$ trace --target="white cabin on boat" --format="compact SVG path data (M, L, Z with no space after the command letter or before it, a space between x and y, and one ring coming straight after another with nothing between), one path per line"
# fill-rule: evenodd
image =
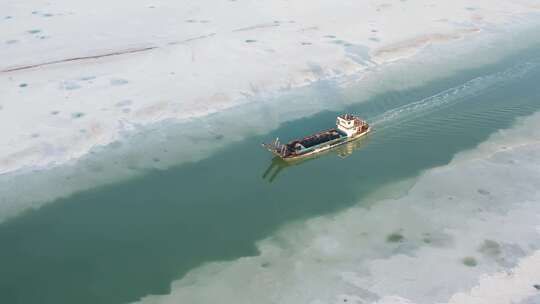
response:
M337 119L336 123L337 129L341 131L347 135L347 137L351 137L359 133L364 123L363 121L350 114L345 114L337 117Z

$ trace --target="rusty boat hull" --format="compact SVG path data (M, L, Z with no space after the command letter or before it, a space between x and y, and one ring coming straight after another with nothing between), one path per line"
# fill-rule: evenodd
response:
M313 157L319 154L330 150L359 139L362 138L372 131L370 126L366 131L352 137L344 137L331 142L327 142L319 146L309 150L304 153L298 154L292 154L288 156L283 156L278 153L274 151L270 150L273 154L279 157L283 160L287 162L292 162L302 160L308 158Z
M286 144L281 144L277 138L273 144L264 144L262 145L272 153L285 161L290 162L303 159L308 158L359 139L370 133L371 129L370 125L366 122L350 114L339 116L336 123L337 127L335 128L324 130L304 138L290 141Z

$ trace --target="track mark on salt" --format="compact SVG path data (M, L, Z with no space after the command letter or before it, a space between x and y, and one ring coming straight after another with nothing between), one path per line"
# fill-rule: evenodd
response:
M235 29L234 28L233 32L247 31L264 28L275 27L280 26L280 23L278 22L274 22L272 23L268 23L255 25L241 28Z
M63 59L46 62L42 63L32 64L22 66L10 67L0 70L0 73L5 73L23 70L41 67L51 65L69 62L80 61L94 59L98 59L106 57L116 56L143 52L151 50L158 48L157 46L149 46L151 47L137 48L133 49L129 49L113 52L94 55L86 56L82 56Z
M198 36L190 38L184 40L178 41L169 42L168 45L175 45L187 43L194 41L211 37L217 34L215 33L210 33L210 34Z

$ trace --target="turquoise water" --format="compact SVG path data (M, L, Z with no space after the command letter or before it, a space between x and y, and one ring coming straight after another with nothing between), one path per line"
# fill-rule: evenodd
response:
M448 163L457 152L473 148L498 130L511 127L517 118L540 110L540 58L536 57L539 48L534 48L488 67L466 71L447 79L429 83L417 89L390 92L374 97L366 102L349 106L344 112L358 113L373 124L375 130L372 135L356 144L295 165L289 166L272 158L259 144L279 136L283 140L302 136L332 126L339 112L325 111L310 117L288 122L268 134L250 137L224 148L210 158L164 170L149 171L143 177L78 193L0 224L0 303L122 303L134 301L148 294L167 294L172 281L208 261L227 260L257 254L255 242L266 237L285 223L334 212L362 202L362 198L384 185L416 176L424 170ZM350 98L339 94L331 98Z

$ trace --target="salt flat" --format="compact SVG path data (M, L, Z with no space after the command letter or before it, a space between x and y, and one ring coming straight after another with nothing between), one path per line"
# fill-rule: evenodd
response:
M0 130L0 173L14 172L22 168L43 168L82 157L93 147L110 143L119 138L124 131L169 119L191 120L236 106L252 102L255 97L309 84L315 81L356 74L401 59L411 57L427 45L478 36L508 24L526 21L528 14L540 11L540 4L534 0L510 1L343 1L338 4L332 1L170 1L129 2L125 1L71 1L63 0L52 2L32 0L22 2L8 1L0 5Z

